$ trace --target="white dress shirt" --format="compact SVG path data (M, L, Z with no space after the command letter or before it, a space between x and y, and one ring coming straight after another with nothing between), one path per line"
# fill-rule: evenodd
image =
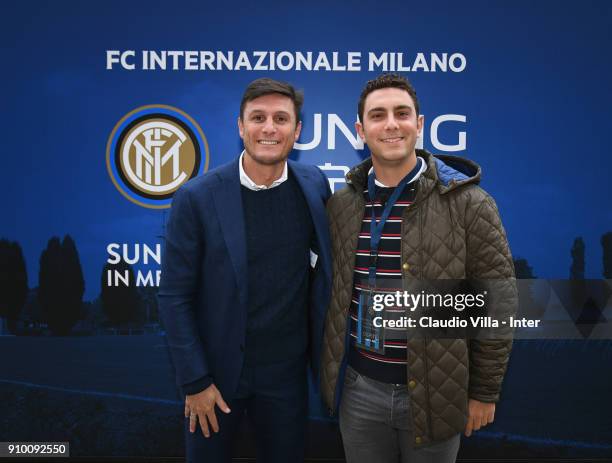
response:
M287 161L285 161L283 170L282 175L269 186L256 184L246 173L243 167L243 158L245 154L244 149L240 156L239 163L239 170L240 184L251 190L256 191L274 188L278 186L287 180L288 176L288 168Z

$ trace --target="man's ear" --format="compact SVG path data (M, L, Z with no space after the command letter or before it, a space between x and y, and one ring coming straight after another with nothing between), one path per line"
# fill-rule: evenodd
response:
M355 128L360 138L365 142L366 142L364 128L363 130L363 125L360 121L356 121L358 122L355 122Z
M424 124L424 117L423 115L419 115L417 119L417 127L418 135L420 136L422 135L422 131Z
M301 132L302 124L299 120L296 126L294 137L294 142L298 142L297 141L299 138Z
M242 140L244 137L244 128L243 123L241 117L238 117L238 122L239 134Z

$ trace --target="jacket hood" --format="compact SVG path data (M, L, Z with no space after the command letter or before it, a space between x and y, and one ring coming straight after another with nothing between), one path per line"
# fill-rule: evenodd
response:
M437 187L442 195L460 186L471 183L478 184L481 177L481 169L478 164L468 159L457 156L443 155L433 155L425 150L417 149L416 154L427 162L427 169L420 178L420 186L423 194L429 193L433 187ZM348 172L346 176L347 184L353 185L356 188L364 188L367 182L367 176L372 164L371 158L368 158Z

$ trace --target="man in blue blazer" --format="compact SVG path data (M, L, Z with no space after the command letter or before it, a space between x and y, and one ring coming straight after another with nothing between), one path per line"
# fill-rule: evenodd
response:
M316 378L325 316L330 290L331 268L325 203L331 193L325 174L315 167L289 161L288 156L300 134L299 114L303 98L291 85L269 79L258 79L248 86L242 99L238 124L245 148L238 159L190 181L176 192L167 227L159 299L159 306L179 386L185 395L186 456L189 462L225 462L231 459L232 441L245 412L254 426L259 461L285 463L302 461L307 413L307 365L308 361Z

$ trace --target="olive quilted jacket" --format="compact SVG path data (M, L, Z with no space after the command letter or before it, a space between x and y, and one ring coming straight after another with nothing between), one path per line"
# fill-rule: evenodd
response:
M480 167L471 161L455 156L434 156L423 150L417 150L417 155L425 159L428 167L418 180L417 195L413 204L404 211L401 242L402 276L404 289L408 287L407 282L428 279L472 279L497 282L489 288L488 302L495 305L497 314L512 315L516 310L517 296L513 264L505 233L494 201L479 185ZM465 429L468 397L488 403L498 401L502 382L512 345L512 339L447 339L409 338L407 351L409 387L415 434L415 448L448 438ZM327 205L331 232L333 264L332 296L326 320L321 367L321 389L323 398L331 414L336 412L340 402L347 348L347 317L352 293L354 265L359 232L365 209L363 194L372 160L368 159L347 173L347 187L335 193Z

